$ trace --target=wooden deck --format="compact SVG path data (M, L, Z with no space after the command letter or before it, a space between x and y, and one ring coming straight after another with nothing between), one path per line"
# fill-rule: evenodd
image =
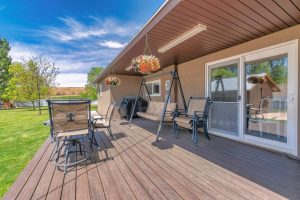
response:
M170 133L170 127L163 127L162 140L158 143L154 143L157 124L144 120L136 119L133 126L129 127L124 121L114 121L112 129L117 139L113 142L106 132L98 130L97 139L102 149L95 152L95 162L89 162L71 169L66 175L61 171L55 168L53 163L49 161L53 146L47 140L22 173L3 199L49 199L53 200L58 199L110 199L114 200L123 199L173 199L246 199L250 200L257 199L300 199L300 162L281 155L236 142L212 136L210 143L203 136L198 147L193 146L189 134L182 132L179 139L173 138Z

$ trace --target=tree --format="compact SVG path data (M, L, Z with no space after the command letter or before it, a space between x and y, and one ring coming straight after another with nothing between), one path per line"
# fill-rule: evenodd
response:
M14 101L24 101L28 100L28 96L30 96L27 89L25 89L23 88L27 86L27 79L26 72L25 68L22 63L17 62L13 62L9 67L9 72L11 77L8 83L2 96L3 99L8 99Z
M25 68L27 72L28 80L28 87L27 89L31 92L32 96L32 99L38 100L39 115L40 114L41 116L41 99L45 98L50 95L50 90L51 88L56 86L55 80L58 73L58 68L55 67L55 63L53 63L41 56L37 56L39 57L33 57L25 61Z
M94 82L95 79L101 74L104 69L105 68L99 67L92 67L88 73L87 78L87 84L85 86L85 92L84 92L79 95L83 98L88 98L94 100L98 99L97 98L97 87L95 83Z
M9 54L10 48L9 44L6 39L2 38L0 38L0 98L4 100L10 100L3 97L2 96L4 93L8 83L11 77L9 71L9 67L11 63L11 57L7 54Z
M10 99L17 101L31 101L35 110L35 101L38 100L39 114L41 114L41 107L40 100L49 96L50 94L50 89L55 86L55 79L58 73L58 68L56 68L54 63L52 63L45 58L40 56L38 57L33 57L23 61L23 63L14 63L10 66L9 71L11 78L5 90L4 96Z
M236 77L236 74L232 71L227 68L223 67L224 68L220 68L214 69L212 71L212 76L214 80L217 77L227 78Z

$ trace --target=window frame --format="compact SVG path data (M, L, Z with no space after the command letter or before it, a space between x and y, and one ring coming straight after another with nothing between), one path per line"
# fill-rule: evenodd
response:
M148 84L152 84L151 85L152 92L149 91L149 93L151 97L154 96L161 96L161 80L160 79L156 80L146 82L146 88ZM154 91L154 85L157 84L158 84L159 88L159 93L153 93Z
M101 82L97 84L97 95L98 97L102 97L102 83Z

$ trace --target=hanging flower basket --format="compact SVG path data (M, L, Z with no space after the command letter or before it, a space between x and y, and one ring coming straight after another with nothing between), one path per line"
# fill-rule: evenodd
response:
M131 65L134 70L139 72L143 74L150 74L155 72L159 70L160 68L160 63L158 58L157 58L153 55L140 55L132 60Z
M117 86L121 84L121 80L117 77L107 77L105 81L106 85L111 86Z

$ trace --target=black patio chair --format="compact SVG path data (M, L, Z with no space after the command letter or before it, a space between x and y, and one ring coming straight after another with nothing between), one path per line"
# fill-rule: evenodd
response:
M112 139L116 139L115 138L112 132L111 127L111 120L112 120L116 105L117 104L113 103L111 104L110 104L106 113L106 116L103 118L96 118L94 119L92 124L93 130L92 129L93 133L92 135L93 137L92 139L93 143L99 147L99 146L95 138L94 139L95 131L96 129L100 129L105 128L107 129L109 133L112 138Z
M173 122L172 134L176 136L177 139L178 137L178 127L184 128L188 129L192 131L192 139L193 143L197 145L199 140L198 132L198 128L202 128L204 129L204 133L206 136L208 140L210 140L208 132L208 123L209 111L210 105L212 102L210 98L198 97L190 97L188 104L188 107L186 112L182 110L177 110L174 117Z

